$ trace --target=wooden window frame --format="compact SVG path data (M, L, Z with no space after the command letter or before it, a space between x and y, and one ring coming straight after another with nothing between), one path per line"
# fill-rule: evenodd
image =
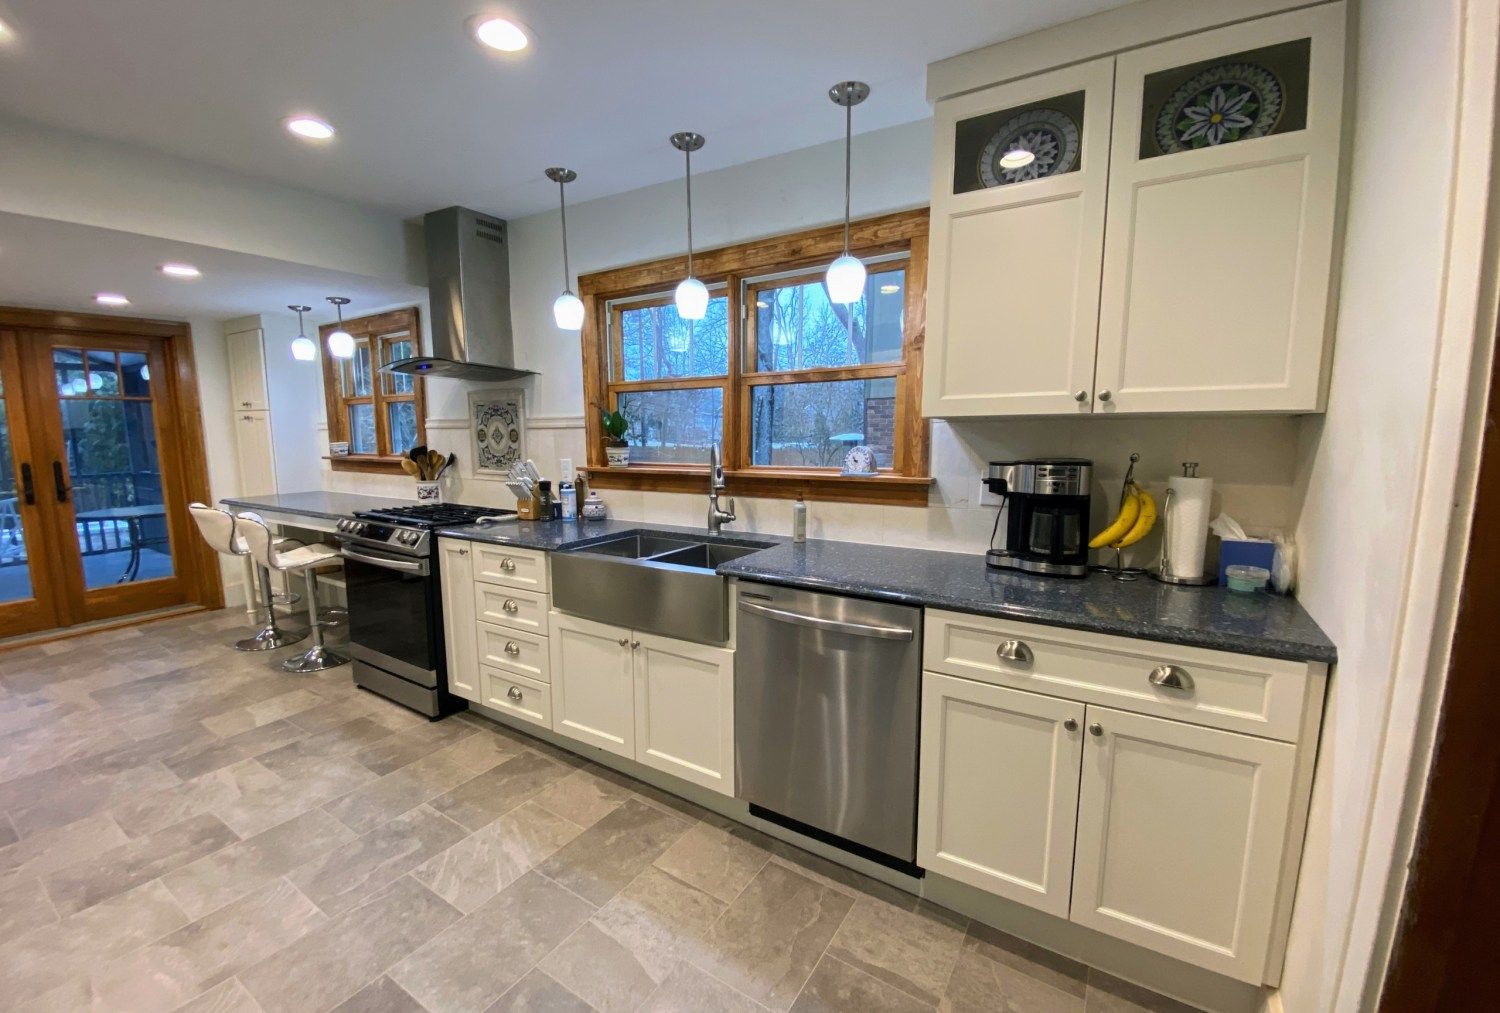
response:
M813 278L843 249L843 226L830 226L694 253L695 275L713 290L722 284L731 329L727 373L722 376L622 381L617 322L621 300L669 293L686 272L685 257L673 257L579 277L579 293L586 307L581 344L586 404L585 420L589 479L594 487L694 493L706 490L707 465L633 464L626 467L607 467L600 406L616 407L621 392L721 387L724 400L724 461L729 493L746 496L920 506L928 504L930 425L921 414L922 358L925 332L928 214L926 207L851 223L849 248L864 259L904 253L903 350L899 362L759 373L754 368L754 322L742 309L746 296L757 288L787 285L803 269ZM884 378L896 379L895 460L876 476L841 476L837 469L758 466L749 464L752 388L769 384Z
M387 389L390 376L379 371L389 335L403 331L409 334L414 349L420 349L419 315L416 306L402 309L346 320L343 327L357 342L366 342L371 350L371 394L351 397L343 395L345 370L352 371L354 359L341 359L332 355L328 347L328 337L339 327L335 322L319 327L326 415L330 442L350 441L348 411L351 405L370 404L375 414L376 454L324 455L332 470L402 474L401 455L392 453L386 405L408 401L415 405L417 445L425 445L425 378L414 375L411 393L392 393Z

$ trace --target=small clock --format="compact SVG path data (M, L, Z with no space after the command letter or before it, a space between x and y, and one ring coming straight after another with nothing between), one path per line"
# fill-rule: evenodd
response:
M877 466L874 451L869 447L862 444L851 448L845 456L842 475L873 475L877 473Z

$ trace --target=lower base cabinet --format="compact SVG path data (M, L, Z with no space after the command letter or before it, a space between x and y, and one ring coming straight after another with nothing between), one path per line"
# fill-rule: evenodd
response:
M733 651L639 632L553 611L550 617L552 730L730 796L733 792Z

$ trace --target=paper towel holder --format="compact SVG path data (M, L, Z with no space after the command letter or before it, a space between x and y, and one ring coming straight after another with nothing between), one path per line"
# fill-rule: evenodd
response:
M1196 576L1176 576L1171 573L1171 564L1169 553L1172 526L1174 491L1170 486L1163 497L1162 513L1164 529L1158 566L1149 572L1150 578L1166 584L1189 586L1205 586L1216 582L1216 576L1207 573ZM1195 477L1199 462L1183 462L1184 477Z

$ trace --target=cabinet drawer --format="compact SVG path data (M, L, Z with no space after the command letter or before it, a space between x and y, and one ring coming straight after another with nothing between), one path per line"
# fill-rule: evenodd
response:
M481 622L478 625L478 644L480 664L504 670L508 673L521 675L541 683L550 683L548 654L549 646L546 638Z
M520 675L509 673L486 665L482 667L483 695L482 705L550 729L552 721L551 694L550 686Z
M1307 687L1308 667L1305 663L1255 657L929 609L925 620L924 669L1046 694L1287 741L1298 739ZM1164 666L1172 666L1172 676L1186 684L1181 688L1155 684L1152 676Z
M548 587L546 552L475 543L474 573L476 581L538 591L546 591Z
M477 619L513 629L545 636L548 630L548 596L544 593L517 589L488 584L477 583L472 587L475 598L475 614Z

